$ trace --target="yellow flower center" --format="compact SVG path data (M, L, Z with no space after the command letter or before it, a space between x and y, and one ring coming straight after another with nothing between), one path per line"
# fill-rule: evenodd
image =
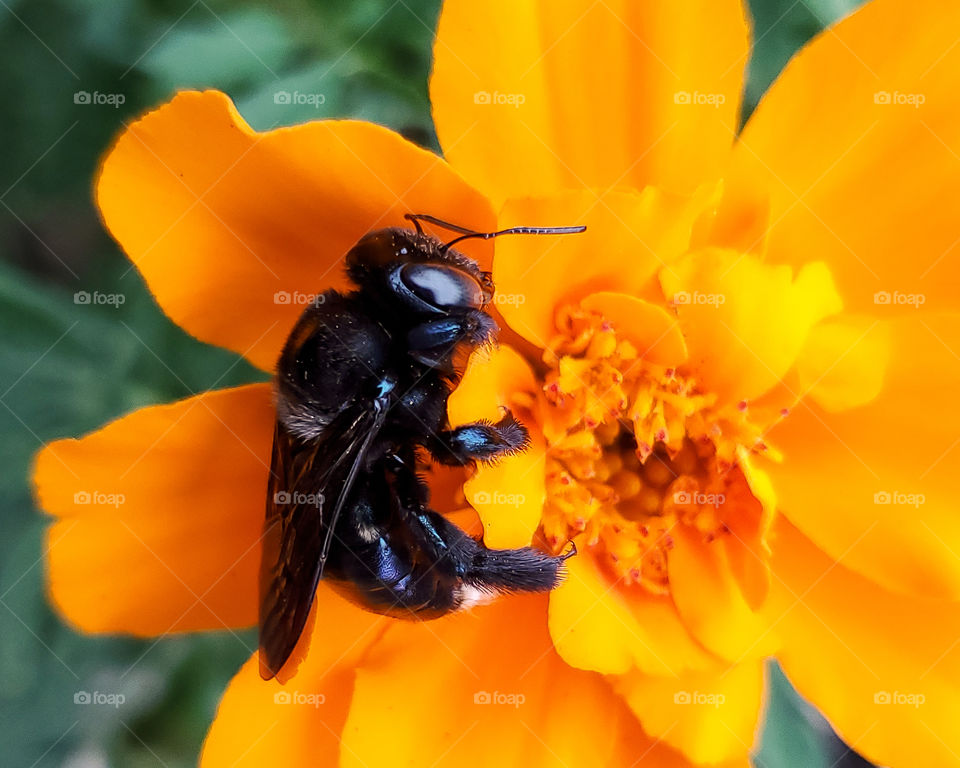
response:
M559 333L543 356L549 368L544 381L547 495L542 524L545 540L557 550L575 536L595 548L619 578L661 595L669 590L667 554L674 544L672 533L677 526L689 526L708 543L729 535L743 519L758 520L760 504L751 491L740 462L746 454L772 451L762 437L762 427L752 420L748 403L722 406L694 380L646 360L599 315L571 305L558 314Z

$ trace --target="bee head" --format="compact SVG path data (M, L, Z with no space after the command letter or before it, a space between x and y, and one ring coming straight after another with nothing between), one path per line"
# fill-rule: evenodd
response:
M441 241L427 234L400 228L389 228L371 232L360 240L346 257L348 274L359 287L390 303L394 303L416 314L428 316L460 314L482 309L492 299L493 285L489 273L482 272L476 262L444 245Z
M429 315L464 314L480 310L492 300L494 288L490 273L481 271L476 262L450 247L464 240L477 238L485 240L508 234L528 234L549 235L585 232L586 226L558 227L514 227L492 232L479 232L424 214L406 214L417 231L401 228L390 228L374 231L363 237L347 255L348 274L361 289L420 314ZM423 231L421 221L456 232L459 236L445 243Z

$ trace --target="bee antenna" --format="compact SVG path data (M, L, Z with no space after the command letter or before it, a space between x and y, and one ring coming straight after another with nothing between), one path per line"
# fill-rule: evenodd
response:
M519 226L493 232L464 234L444 244L442 249L445 251L455 244L468 239L477 238L488 240L502 235L517 234L554 235L581 233L587 229L585 225L578 226L556 227L533 227Z
M405 218L413 222L419 234L424 234L420 224L421 220L461 234L461 236L453 239L442 246L444 252L457 243L468 239L477 238L488 240L502 235L513 234L529 234L548 235L582 233L586 230L586 226L546 227L536 227L518 226L492 232L479 232L447 222L426 214L406 214Z

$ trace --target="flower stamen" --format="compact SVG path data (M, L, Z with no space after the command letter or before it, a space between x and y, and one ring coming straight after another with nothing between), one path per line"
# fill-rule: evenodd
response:
M650 363L599 314L568 305L558 315L558 332L543 356L549 368L542 390L547 416L547 499L542 520L543 533L549 545L559 550L572 537L582 535L586 547L597 547L610 568L628 584L638 584L653 594L669 593L668 554L675 544L671 532L679 525L694 529L707 544L729 535L737 520L747 515L755 520L759 506L739 465L743 450L773 452L763 440L763 426L753 419L747 401L721 406L714 394L702 390L695 379L672 368Z

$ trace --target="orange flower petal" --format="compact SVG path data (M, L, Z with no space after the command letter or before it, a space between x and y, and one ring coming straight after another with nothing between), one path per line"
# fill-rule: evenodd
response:
M755 660L724 669L662 677L633 673L617 679L614 686L623 695L649 735L662 740L681 751L693 762L698 764L745 760L753 745L758 727L763 691L763 661Z
M487 229L494 223L488 204L439 158L379 126L363 122L322 121L256 134L244 121L226 95L214 92L185 92L129 127L105 158L97 185L98 203L107 227L137 266L167 315L200 339L236 350L264 369L271 370L289 330L304 307L306 296L347 285L340 265L343 257L363 234L377 228L404 224L402 217L407 212L429 213L463 225Z
M525 451L505 458L495 464L479 465L474 476L463 485L467 502L475 508L483 521L485 545L492 548L508 548L528 546L539 524L545 495L544 457L545 443L532 412L523 407L522 395L532 395L537 387L533 373L524 359L510 347L500 346L488 355L475 354L471 359L464 377L448 401L448 413L451 423L456 426L480 419L495 421L500 418L502 408L509 407L530 432L531 444Z
M799 52L764 97L738 143L732 175L743 185L769 193L768 260L800 267L813 257L829 264L847 308L856 311L876 310L875 301L891 300L879 309L891 314L913 312L910 296L922 295L926 308L942 310L955 308L960 292L960 262L957 258L957 222L960 218L960 174L956 173L960 149L960 48L955 45L960 32L960 5L924 0L910 3L908 12L899 0L873 0L825 32Z
M600 313L614 328L620 338L631 342L641 357L650 362L667 366L680 364L686 361L688 353L677 319L657 305L625 294L614 292L598 292L588 296L580 304L585 309Z
M886 332L886 324L876 318L843 315L837 318L825 321L812 329L797 361L799 391L810 397L828 412L843 411L869 403L881 392L888 362L890 342Z
M724 521L730 533L722 539L730 572L748 606L755 610L764 602L768 592L770 579L768 535L770 526L777 511L776 495L768 475L755 467L755 458L745 449L738 450L738 462L748 484L750 494L757 500L755 504L739 504L732 514L724 514Z
M585 233L553 236L505 237L497 241L494 271L500 312L513 329L537 346L545 347L556 331L555 314L560 303L575 302L596 291L613 291L648 298L656 297L655 271L686 251L695 218L702 209L701 195L691 198L665 195L650 187L642 192L574 192L508 201L499 215L499 226L525 225L534 226L587 225Z
M352 701L355 666L375 641L381 637L388 620L356 608L325 588L320 588L315 606L319 618L310 650L296 677L286 685L260 679L256 653L239 671L224 694L215 719L206 739L200 763L201 768L248 768L279 765L337 765L341 734Z
M466 470L461 467L452 467L433 463L423 469L422 474L430 490L430 505L432 509L442 513L446 513L462 509L465 505L463 485L467 477Z
M786 456L782 464L766 463L764 468L772 478L784 514L830 556L843 559L844 564L892 590L920 596L955 599L960 596L960 519L956 514L957 480L960 468L955 415L960 382L960 318L928 315L889 321L882 332L889 337L888 361L882 392L867 406L830 414L815 403L803 402L771 432L770 439Z
M690 360L686 367L699 378L707 391L716 393L726 402L749 401L770 390L793 365L812 327L823 318L840 310L841 305L826 267L817 263L806 264L794 277L792 268L768 266L754 256L726 250L709 249L691 254L664 268L659 274L664 294L676 307L690 352Z
M247 626L256 623L258 568L274 417L269 384L205 393L173 404L143 408L83 438L55 441L38 454L34 477L40 507L55 518L48 531L46 545L49 588L52 600L65 618L85 632L128 632L141 635Z
M731 661L738 662L747 657L758 659L775 651L774 639L768 632L765 624L748 603L733 572L726 549L721 541L704 542L700 533L684 525L674 527L671 533L676 546L669 552L668 563L671 593L681 619L693 635L710 650Z
M960 731L955 726L960 697L956 683L960 676L960 610L958 604L910 598L892 593L847 568L846 557L838 563L818 549L782 517L775 525L773 570L777 573L765 611L784 639L779 661L796 688L824 713L845 741L875 764L935 768L956 764L960 748Z
M717 178L737 128L743 72L747 62L749 30L739 0L694 0L682 3L660 0L637 3L619 0L589 6L571 1L528 4L497 1L478 16L474 4L460 0L445 3L438 27L431 95L438 134L446 156L464 175L495 200L568 188L624 186L640 189L653 182L678 191L690 191L702 181Z
M623 674L635 668L652 675L676 676L686 671L712 666L716 660L693 640L669 598L652 596L639 588L631 589L615 583L600 569L589 549L567 561L568 578L550 595L549 628L557 652L572 666L605 674Z
M622 764L613 760L622 739L648 750L651 742L636 737L639 726L600 676L570 668L555 654L545 624L545 596L515 596L466 614L461 613L435 622L395 622L358 667L352 708L343 731L342 766L448 766L513 765L537 766L632 765L643 753L636 753Z

